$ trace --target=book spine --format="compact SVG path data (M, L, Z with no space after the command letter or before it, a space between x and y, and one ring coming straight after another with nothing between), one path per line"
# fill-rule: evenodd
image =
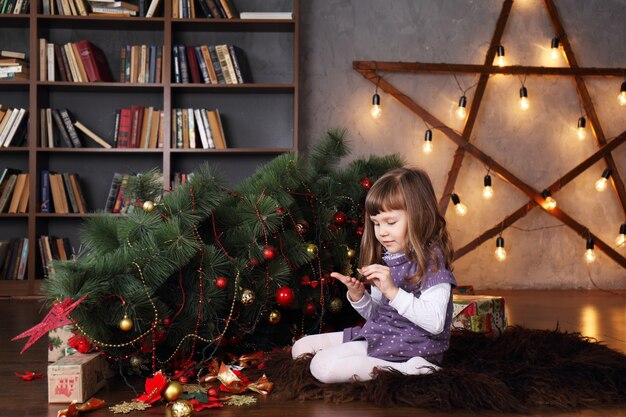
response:
M202 83L200 76L200 71L198 63L196 59L196 55L195 50L193 46L187 46L186 50L187 54L187 58L188 66L191 77L191 81L194 83Z
M56 62L58 70L58 73L60 81L68 81L67 76L65 65L62 54L60 45L56 44L54 44L54 55Z
M50 213L50 191L49 170L42 170L40 176L41 174L41 186L40 193L41 191L40 202L40 209L41 213Z
M122 173L114 173L107 198L104 209L104 212L111 213L114 206L117 195L121 183Z
M119 132L120 118L120 110L116 110L115 113L115 118L113 134L112 140L113 144L113 147L116 148L118 147Z
M205 133L209 147L209 149L215 149L216 147L215 143L210 127L210 125L206 109L200 109L200 113L205 131Z
M76 148L81 148L82 145L73 124L68 111L65 109L59 112L60 115L64 123L68 133L73 146Z
M178 45L178 55L180 67L181 79L181 83L189 83L189 66L187 61L186 50L186 45Z
M72 142L67 132L63 121L57 109L51 109L52 115L58 130L64 143L68 148L72 148L73 146Z
M66 195L66 201L69 201L73 213L79 213L79 211L76 196L74 195L72 186L69 177L69 173L65 172L61 174L64 184Z
M205 84L209 84L211 83L207 68L206 63L203 58L201 48L198 46L194 47L193 48L194 52L196 55L196 60L202 76L202 79Z
M212 45L208 47L209 53L211 60L212 65L215 71L217 80L219 84L226 84L226 80L217 54L215 46Z

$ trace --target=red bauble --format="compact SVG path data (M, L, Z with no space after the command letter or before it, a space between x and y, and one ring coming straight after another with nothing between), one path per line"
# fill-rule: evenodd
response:
M254 258L250 260L250 265L254 267L258 266L259 264L259 260L255 258Z
M224 277L220 276L221 277L217 277L215 281L215 286L220 289L222 289L226 288L228 284L228 280Z
M181 384L188 384L189 382L189 378L185 376L181 376L178 380Z
M219 396L219 392L217 388L213 387L210 387L207 392L210 397L217 397Z
M276 302L279 306L284 307L290 306L293 302L295 297L293 292L291 288L287 286L281 286L277 291L275 295Z
M373 182L370 178L366 177L364 178L363 178L359 181L361 186L367 191L372 187L373 183Z
M347 217L346 214L340 211L334 214L333 222L336 226L341 227L345 225L347 221Z
M268 261L272 261L276 256L276 249L270 246L266 246L263 251L263 255L264 259Z
M171 324L171 319L168 317L164 317L162 320L163 325L169 327Z
M277 208L276 211L277 213L281 214L285 211L281 208Z
M356 230L356 234L359 236L362 236L364 232L364 230L363 226L358 226Z
M316 312L317 309L315 303L311 302L310 302L306 304L304 310L304 314L308 316L313 316Z

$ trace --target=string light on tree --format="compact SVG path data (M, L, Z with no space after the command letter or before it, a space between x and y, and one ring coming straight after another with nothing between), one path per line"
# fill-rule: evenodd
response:
M520 109L524 111L525 111L529 108L529 104L528 93L526 86L522 86L519 93L520 97Z
M467 207L462 203L461 202L459 197L456 193L452 193L451 195L451 199L453 203L455 208L455 212L460 216L465 216L467 213Z
M577 131L577 135L579 140L584 140L586 137L586 118L582 115L578 120Z
M597 257L594 248L594 242L593 238L588 238L586 244L586 250L584 256L585 262L588 264L595 262L595 261Z
M488 173L484 178L484 186L483 190L482 195L485 200L489 200L493 197L494 193L492 186L492 181L491 177Z
M624 81L621 85L620 92L618 96L618 101L621 106L626 106L626 81Z
M544 199L544 203L543 205L544 209L549 210L553 210L557 207L557 203L555 199L551 196L551 194L550 190L546 189L541 194L541 195Z
M602 192L605 191L608 185L608 179L611 175L611 170L607 167L603 172L601 178L598 179L595 183L595 188L598 192Z
M467 108L466 110L467 103L467 99L465 95L462 95L459 100L458 109L457 107L456 114L457 118L463 120L466 118L467 114Z
M621 225L620 224L619 233L615 240L617 246L619 247L623 247L626 243L626 223L625 223Z
M427 154L429 154L433 151L432 138L433 134L431 129L427 129L424 135L423 152Z
M506 65L505 54L505 50L503 46L502 45L498 45L496 51L497 51L497 55L496 62L499 67L502 67Z
M501 262L505 261L507 256L506 250L504 248L504 240L502 236L500 235L496 240L496 249L494 253L496 259Z
M555 60L558 59L560 51L560 41L558 37L554 37L551 42L551 50L550 54L551 58Z

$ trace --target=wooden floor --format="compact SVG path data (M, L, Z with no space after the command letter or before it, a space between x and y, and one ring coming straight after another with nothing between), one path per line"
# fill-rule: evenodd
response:
M505 297L507 312L510 324L523 325L530 328L553 329L558 325L562 330L575 331L596 338L612 348L626 352L626 292L572 291L493 291L484 293L499 294ZM35 325L42 317L37 300L0 299L0 361L0 417L18 416L55 417L63 405L47 403L47 383L45 378L29 382L23 381L15 376L13 372L46 372L46 341L44 337L22 355L18 354L24 342L11 342L9 338ZM440 417L445 416L465 417L473 414L464 410L453 412L434 412L401 407L390 409L380 408L367 403L329 404L321 401L297 402L281 402L273 400L270 394L269 398L261 398L257 405L245 408L227 407L217 410L206 410L193 416L217 415L221 417L242 416L249 417L272 416L359 417L402 416ZM532 415L557 417L574 416L598 417L603 416L626 417L625 406L573 412L563 412L551 409L539 411ZM114 378L103 391L98 392L97 396L111 405L134 398L132 390ZM133 412L128 416L165 416L165 409L162 405L143 412L139 411ZM84 415L90 417L115 416L106 408ZM486 412L481 416L497 416L502 414ZM136 388L142 391L139 383Z

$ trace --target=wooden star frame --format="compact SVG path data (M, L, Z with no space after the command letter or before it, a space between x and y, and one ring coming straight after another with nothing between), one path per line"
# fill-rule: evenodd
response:
M436 63L373 61L353 61L353 69L431 126L435 127L458 145L439 205L440 213L446 212L466 152L481 161L500 177L530 198L528 202L466 245L456 250L455 259L462 257L487 240L496 236L537 206L558 219L585 239L592 238L597 248L626 269L626 258L616 251L586 227L574 219L558 207L551 210L544 207L545 200L541 193L526 183L469 141L490 75L495 74L540 76L544 75L573 77L577 93L587 116L599 149L585 160L545 188L553 195L571 181L599 160L604 159L611 172L611 183L626 217L626 193L623 180L612 156L611 152L626 141L626 130L608 143L583 77L588 76L613 76L626 77L626 68L583 68L579 66L553 0L544 0L554 31L560 41L569 67L493 66L497 48L501 43L502 37L514 0L504 0L492 39L483 65ZM380 76L379 72L390 73L471 73L480 75L463 131L459 134L439 120L397 88Z

